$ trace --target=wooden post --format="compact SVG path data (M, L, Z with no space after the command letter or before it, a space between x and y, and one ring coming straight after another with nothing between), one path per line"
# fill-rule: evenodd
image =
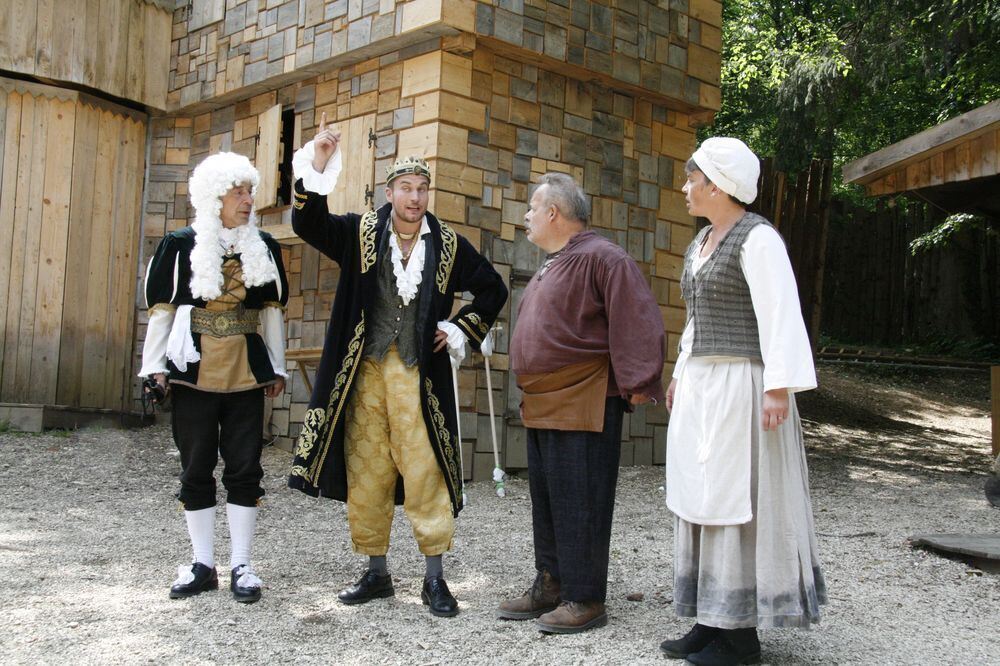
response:
M991 369L991 392L992 414L992 455L995 460L1000 454L1000 366L994 365Z

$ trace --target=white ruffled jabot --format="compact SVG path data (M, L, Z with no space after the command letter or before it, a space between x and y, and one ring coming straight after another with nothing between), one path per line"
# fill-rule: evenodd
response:
M256 215L252 212L249 222L234 229L225 229L216 211L214 218L210 211L198 211L192 227L195 232L195 244L190 256L192 273L190 285L192 296L208 301L213 300L221 295L224 281L222 266L228 247L232 246L234 254L240 254L244 284L248 287L258 286L279 280L277 268L266 244L260 235L256 222Z
M425 235L430 235L430 229L425 215L422 219L418 238L412 250L406 265L403 265L403 253L398 241L397 234L391 231L389 241L391 252L391 259L397 286L397 292L406 307L416 295L422 279L425 255ZM390 218L389 225L393 224Z

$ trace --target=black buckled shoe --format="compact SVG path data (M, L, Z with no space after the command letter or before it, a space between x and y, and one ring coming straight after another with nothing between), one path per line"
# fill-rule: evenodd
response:
M190 567L182 566L178 568L178 577L172 585L170 589L169 597L173 599L188 598L205 591L218 589L218 577L216 569L196 561Z
M660 645L660 651L669 658L684 659L689 655L700 651L709 645L720 632L719 628L696 623L689 632L679 639L663 641Z
M356 583L341 591L338 595L339 601L344 604L351 605L365 603L373 599L390 597L395 595L391 574L379 574L369 568Z
M439 576L425 578L421 594L421 598L424 605L428 605L431 614L441 617L452 617L458 614L458 602L450 592L444 579Z
M700 651L687 655L687 662L700 666L734 666L746 664L758 664L761 659L761 647L755 628L744 628L731 630L722 630L709 645Z
M231 582L230 589L235 600L242 603L252 603L258 601L261 597L262 582L251 569L249 565L239 565L231 570Z

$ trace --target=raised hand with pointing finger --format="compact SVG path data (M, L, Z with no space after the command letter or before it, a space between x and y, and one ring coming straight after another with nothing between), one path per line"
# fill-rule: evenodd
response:
M317 172L322 173L325 169L327 163L332 156L336 153L341 137L341 132L337 130L327 128L326 121L326 114L324 111L321 116L319 127L317 133L314 138L314 157L312 165Z

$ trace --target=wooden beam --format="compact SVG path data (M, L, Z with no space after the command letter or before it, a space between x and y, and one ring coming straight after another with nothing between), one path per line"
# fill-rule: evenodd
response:
M881 176L885 171L898 169L927 156L931 152L941 152L957 144L983 134L1000 128L1000 100L996 100L983 106L900 141L845 165L842 170L844 183L867 184Z

